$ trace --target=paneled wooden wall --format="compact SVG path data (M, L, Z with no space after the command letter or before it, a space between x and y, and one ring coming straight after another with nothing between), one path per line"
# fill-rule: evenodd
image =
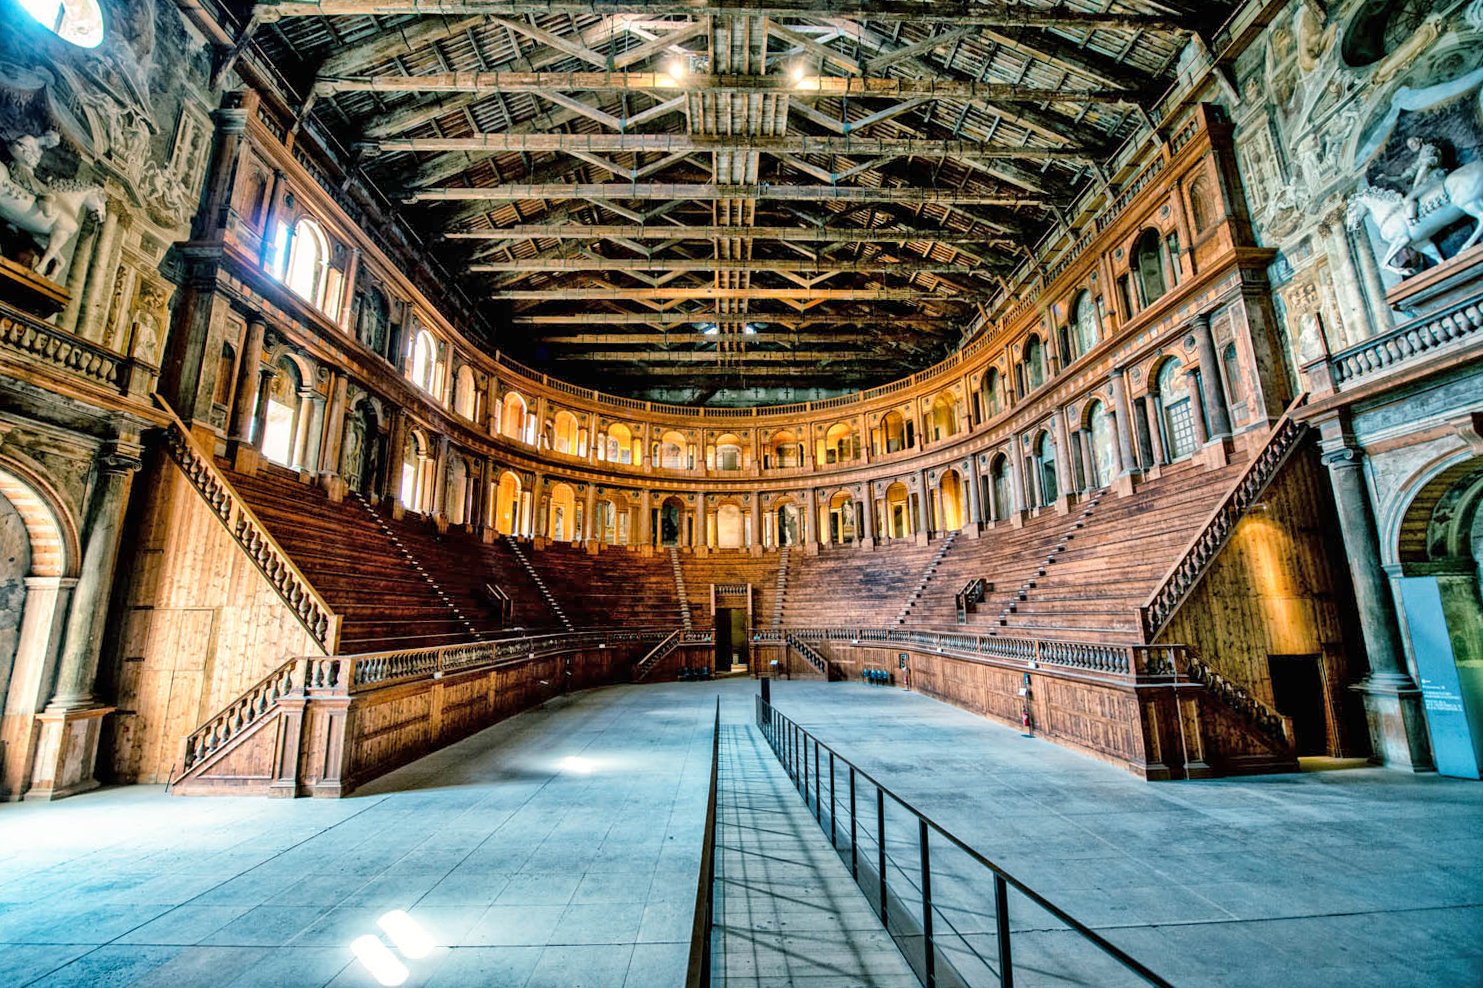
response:
M119 711L112 717L111 772L117 782L163 783L179 756L180 739L268 672L293 657L323 652L171 461L156 454L140 487L150 492L133 530L132 553L125 542L122 629L112 654L113 695Z

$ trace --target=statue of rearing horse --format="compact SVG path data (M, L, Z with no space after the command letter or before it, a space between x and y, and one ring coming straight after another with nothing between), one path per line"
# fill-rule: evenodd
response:
M1466 250L1483 239L1483 159L1478 159L1449 172L1436 168L1436 148L1413 141L1412 147L1420 152L1415 183L1410 194L1404 195L1393 190L1371 187L1366 181L1349 199L1346 220L1350 229L1358 229L1367 214L1373 219L1386 248L1382 263L1384 267L1403 276L1415 273L1416 269L1396 264L1396 257L1407 248L1412 248L1439 263L1443 260L1434 238L1449 226L1469 216L1476 220L1472 233L1459 249Z

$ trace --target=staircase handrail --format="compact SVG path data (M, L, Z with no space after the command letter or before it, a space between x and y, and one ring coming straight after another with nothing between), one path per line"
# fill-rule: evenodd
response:
M1294 415L1309 397L1304 392L1290 404L1242 473L1232 484L1139 610L1140 627L1145 641L1151 643L1167 625L1179 607L1206 574L1211 563L1228 542L1240 520L1260 498L1307 433L1309 426Z
M820 672L828 676L828 660L818 651L798 636L792 633L788 633L784 637L785 644L799 652L812 665Z
M183 739L179 770L172 775L182 775L276 707L281 697L302 691L304 660L296 658L285 662L244 690L223 708L207 718L194 730Z
M985 580L981 577L973 577L958 592L955 596L955 605L959 623L966 623L967 611L969 607L981 602L985 599Z
M266 527L196 441L168 403L155 396L168 421L165 432L165 449L200 496L317 643L330 655L337 649L342 620Z
M1243 686L1227 678L1196 657L1190 656L1188 662L1189 678L1205 687L1208 694L1217 698L1242 717L1255 729L1280 747L1290 747L1294 741L1292 720L1267 705Z
M652 666L660 661L677 647L682 633L682 629L677 629L671 632L652 649L633 664L634 678L641 678Z

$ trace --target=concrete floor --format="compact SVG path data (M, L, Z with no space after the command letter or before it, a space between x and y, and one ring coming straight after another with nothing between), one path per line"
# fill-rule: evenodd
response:
M774 685L774 703L963 840L1177 985L1318 986L1483 985L1483 784L1372 768L1197 782L1146 783L1116 768L915 694L854 684L784 683ZM1012 895L1014 937L1017 984L1133 984L1114 966L1091 957L1049 915ZM947 907L975 954L994 959L991 893L966 858L934 853L934 900ZM893 884L914 881L915 843L906 815L888 813L888 848L906 867L891 869Z
M373 983L347 946L389 909L407 909L441 944L429 957L409 962L411 985L664 986L683 983L703 825L714 697L719 693L735 731L750 718L753 683L725 681L602 690L559 700L407 767L343 801L173 798L154 786L109 789L52 804L0 804L0 985L357 985ZM850 684L776 683L774 700L958 835L1179 985L1478 985L1483 974L1483 786L1371 769L1160 785L916 695ZM1018 984L1113 984L1105 969L1079 966L1083 955L1047 917L1013 904ZM984 884L963 862L936 851L934 893L974 950L991 957ZM910 861L907 820L892 816L888 849Z

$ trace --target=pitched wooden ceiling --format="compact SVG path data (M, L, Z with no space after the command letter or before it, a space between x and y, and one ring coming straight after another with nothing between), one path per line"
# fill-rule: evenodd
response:
M492 311L493 345L556 375L614 392L699 402L831 393L893 379L943 357L1028 253L1117 145L1150 123L1144 107L1166 88L1190 32L1207 32L1229 14L1235 0L1065 0L1061 3L894 0L286 0L255 5L256 43L293 84L320 128L349 138L369 174L464 277L463 291Z

